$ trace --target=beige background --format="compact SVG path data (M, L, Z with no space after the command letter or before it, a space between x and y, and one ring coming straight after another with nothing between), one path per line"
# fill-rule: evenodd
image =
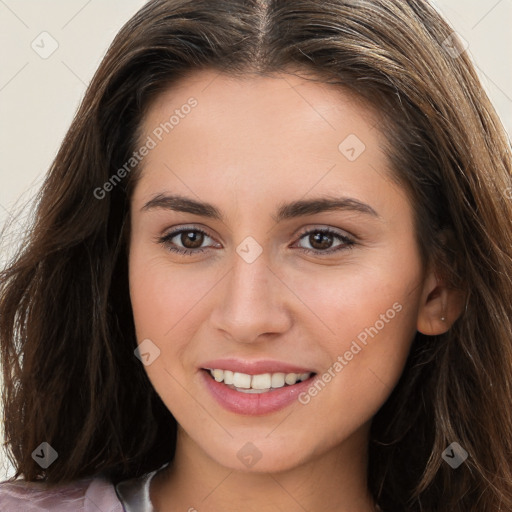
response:
M65 134L87 85L113 37L125 21L144 4L144 0L0 0L0 213L0 225L10 218L18 227L23 225L22 217L15 211L16 201L22 205L35 193ZM512 0L436 0L435 4L469 45L469 51L475 61L484 84L508 131L512 135L512 35L510 28L512 18ZM12 470L0 451L0 479L10 476ZM0 263L6 259L8 244L2 243L4 250L0 255ZM57 46L56 50L49 56L44 54Z

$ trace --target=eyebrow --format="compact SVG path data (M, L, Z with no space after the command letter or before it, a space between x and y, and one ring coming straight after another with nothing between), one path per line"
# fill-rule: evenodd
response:
M380 218L379 214L369 205L353 198L343 197L320 197L318 198L303 200L299 200L288 203L281 203L278 207L274 220L278 222L304 216L312 215L330 211L350 211L365 214L376 218ZM141 207L141 211L147 211L155 209L164 209L192 214L224 222L224 218L220 210L210 203L197 201L191 198L179 195L172 195L158 194Z

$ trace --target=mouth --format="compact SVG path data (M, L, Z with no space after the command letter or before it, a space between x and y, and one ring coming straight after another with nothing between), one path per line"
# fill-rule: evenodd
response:
M257 361L247 361L230 359L205 362L200 369L201 379L207 391L216 402L229 412L244 415L252 416L270 414L278 411L297 402L299 398L309 387L314 385L318 377L317 373L306 368L292 365L282 361L263 360Z
M271 372L255 374L250 374L222 369L216 368L202 368L202 371L211 379L219 383L223 384L230 389L241 393L252 394L262 394L276 391L283 388L291 388L297 384L311 379L316 376L316 372L309 372L297 373Z

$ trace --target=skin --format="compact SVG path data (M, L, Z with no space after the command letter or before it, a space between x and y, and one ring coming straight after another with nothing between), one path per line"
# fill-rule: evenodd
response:
M144 118L142 142L192 95L199 104L143 158L142 175L132 197L129 261L130 292L138 341L149 339L160 349L160 355L145 368L154 387L179 424L175 462L153 479L150 499L158 510L237 511L307 511L368 512L376 509L366 486L368 434L372 419L398 382L417 329L427 334L444 333L458 316L451 293L430 269L424 269L416 242L412 207L405 192L392 180L377 114L343 90L287 74L265 77L247 76L242 81L210 70L194 73L158 97ZM225 411L211 396L201 380L200 364L213 358L274 359L306 367L322 375L344 354L360 333L377 322L396 303L402 308L307 405L297 402L277 412L255 417ZM378 216L352 210L334 210L275 222L275 210L285 202L324 196L351 197L371 207ZM223 221L163 208L142 209L156 195L173 193L215 205L223 213ZM157 239L181 227L205 230L209 234L197 242L179 234L168 245L206 250L191 256L175 254ZM352 162L337 147L349 134L355 134L367 148ZM256 239L263 253L249 264L235 250L248 235ZM350 247L337 237L320 243L304 231L329 228L355 241ZM261 459L249 469L236 455L248 441L261 452ZM321 253L340 246L344 249L327 255Z

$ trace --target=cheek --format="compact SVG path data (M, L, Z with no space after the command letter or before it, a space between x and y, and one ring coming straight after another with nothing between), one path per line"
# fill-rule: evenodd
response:
M325 363L317 381L299 397L294 419L307 427L297 430L294 440L297 446L308 446L311 442L311 431L321 433L314 440L318 452L326 451L369 423L388 398L400 377L415 333L419 295L415 283L419 276L419 267L390 264L389 267L381 258L381 265L356 266L312 278L296 279L294 291L317 315L305 311L300 320L300 328L315 347L315 355L323 354ZM279 441L285 446L292 442L284 434Z
M138 339L142 336L148 337L152 336L163 341L178 324L184 325L183 320L192 309L197 305L208 288L208 283L214 280L193 265L189 265L184 269L177 269L170 264L164 251L157 255L152 251L137 244L133 244L130 252L129 267L130 297L133 310Z
M334 270L328 274L319 274L316 279L296 279L297 294L303 296L305 301L313 305L325 328L316 338L317 344L327 352L330 360L321 376L322 382L314 388L310 388L302 398L301 403L314 415L321 415L323 403L331 403L330 424L333 429L332 435L336 437L336 430L341 424L349 433L361 419L369 420L383 404L400 378L416 331L416 324L420 301L422 268L416 254L412 249L409 254L402 251L400 261L393 255L381 254L378 260ZM310 321L309 331L313 332L312 325L319 322L316 318Z
M145 369L155 388L163 392L175 402L181 390L170 374L181 382L190 375L195 363L194 356L199 349L196 344L201 337L196 334L205 320L204 304L217 283L222 276L210 267L193 264L177 266L171 263L165 251L160 252L142 243L134 243L130 249L129 270L130 296L134 319L137 340L139 344L146 339L151 340L159 350L158 358Z
M169 409L173 411L188 407L179 383L184 381L182 368L187 351L188 341L193 335L192 329L196 323L193 318L194 308L204 293L199 279L182 279L180 272L170 266L165 254L155 256L155 250L136 242L130 247L129 268L129 287L137 341L140 346L144 340L151 339L151 352L157 355L144 369L153 386Z
M298 399L303 409L301 417L313 419L319 432L323 432L321 443L324 449L329 449L332 445L349 436L364 424L368 424L390 396L402 373L415 332L414 309L410 304L405 304L405 297L396 296L400 298L392 303L386 298L379 301L366 300L367 308L354 310L353 305L345 303L337 310L338 317L332 316L331 321L336 334L319 342L329 354L330 363L324 368L319 377L319 381L311 385ZM309 427L303 436L302 442L308 443Z
M309 324L309 330L315 322L321 330L319 337L327 337L331 350L342 350L350 345L351 340L358 339L364 342L366 337L377 337L388 340L388 344L400 344L400 338L408 337L415 327L420 291L421 269L415 258L403 259L409 263L397 263L395 258L379 255L378 261L352 262L336 267L326 267L310 272L305 272L300 269L288 276L288 282L293 283L294 292L310 310L300 317L303 324Z

